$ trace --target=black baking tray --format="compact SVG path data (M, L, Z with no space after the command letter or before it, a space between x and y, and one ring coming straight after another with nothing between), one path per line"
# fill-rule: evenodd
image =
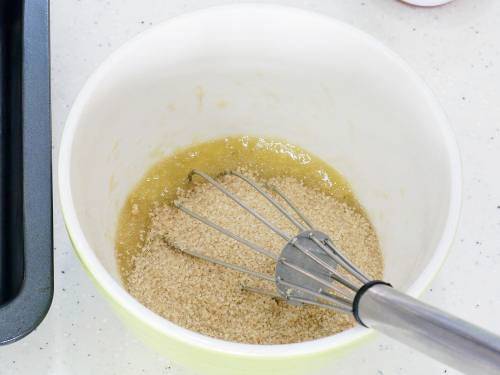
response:
M23 337L35 329L45 316L51 303L53 292L52 195L49 60L49 9L48 0L0 0L0 211L0 344L7 344Z

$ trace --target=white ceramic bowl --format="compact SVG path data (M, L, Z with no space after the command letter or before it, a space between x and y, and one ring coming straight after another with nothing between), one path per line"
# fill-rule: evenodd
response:
M245 345L210 338L182 328L158 316L140 304L123 289L117 270L113 245L118 213L127 195L148 167L177 148L199 141L232 134L245 134L284 138L313 152L331 164L347 177L377 230L385 257L385 279L414 297L422 292L443 263L454 234L458 219L461 182L459 157L454 138L441 109L425 85L400 58L371 37L349 26L321 15L287 7L251 4L213 8L172 19L145 32L119 49L89 79L71 110L62 139L59 160L59 185L64 218L76 251L86 269L128 325L146 341L175 361L211 373L310 373L314 366L332 360L345 348L370 335L370 330L357 327L331 337L290 345Z

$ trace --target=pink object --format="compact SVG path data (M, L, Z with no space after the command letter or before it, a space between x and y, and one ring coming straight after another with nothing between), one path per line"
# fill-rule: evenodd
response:
M454 0L401 0L402 2L413 5L417 6L428 7L443 5L452 1Z

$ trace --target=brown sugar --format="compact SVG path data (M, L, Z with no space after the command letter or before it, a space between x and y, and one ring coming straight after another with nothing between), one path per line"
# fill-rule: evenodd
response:
M354 323L350 316L313 306L292 306L282 301L241 290L242 285L273 289L274 285L195 258L177 250L184 248L193 250L270 275L274 275L274 262L198 221L165 202L155 204L149 213L150 222L139 249L131 258L131 267L124 277L126 288L137 300L156 313L181 326L206 335L232 341L257 344L277 344L298 342L328 336L352 327ZM301 210L317 229L327 233L338 247L357 265L373 278L382 278L383 261L376 234L368 219L358 210L319 189L304 184L295 177L273 177L267 181L278 188ZM285 243L282 239L211 185L195 178L194 184L177 192L177 198L183 205L241 236L254 242L271 251L279 253ZM280 228L291 234L296 234L296 230L282 214L246 183L235 176L223 175L217 179L228 189ZM136 213L142 209L138 204L131 208ZM252 172L245 172L254 178Z

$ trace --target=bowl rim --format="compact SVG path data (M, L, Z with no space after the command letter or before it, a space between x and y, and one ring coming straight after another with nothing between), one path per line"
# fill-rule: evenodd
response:
M457 229L461 205L462 181L461 162L457 143L453 132L442 109L431 91L423 81L402 58L372 36L348 24L323 14L295 7L272 4L242 3L230 5L214 6L170 18L142 32L122 45L100 64L86 82L77 97L68 116L61 140L58 161L58 184L62 215L74 249L78 257L94 280L112 300L144 324L161 333L184 344L208 351L240 356L258 358L283 358L293 356L310 355L343 348L369 336L373 331L360 326L355 327L334 335L314 340L289 344L265 345L236 343L206 336L179 326L156 314L135 300L106 270L91 248L80 226L73 201L71 187L71 159L73 140L79 124L79 119L85 105L95 87L97 87L104 72L116 62L123 54L149 35L161 28L169 27L179 19L194 18L207 14L226 10L243 11L247 14L253 10L266 10L285 13L294 13L333 23L369 43L406 73L428 104L436 119L436 123L449 159L451 177L448 214L444 230L434 253L424 270L406 291L409 296L417 297L422 293L438 272L447 257Z

